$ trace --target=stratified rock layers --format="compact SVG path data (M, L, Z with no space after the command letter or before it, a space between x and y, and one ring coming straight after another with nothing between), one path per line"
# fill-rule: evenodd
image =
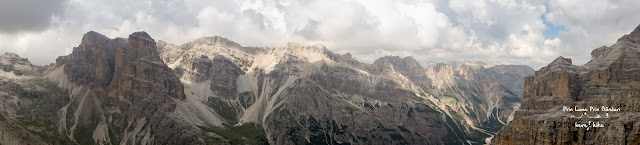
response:
M133 93L138 93L141 95L147 95L153 91L159 91L163 94L157 99L169 99L165 97L173 97L179 99L184 99L184 88L178 79L173 73L171 69L164 64L157 51L155 42L149 35L144 32L138 32L131 34L127 40L121 38L111 39L92 31L84 35L81 45L75 48L72 54L68 56L64 56L57 59L57 65L65 65L65 73L70 76L72 82L84 85L88 85L98 88L106 88L109 96L116 97L125 102L131 103Z
M61 116L60 121L72 120L71 124L62 124L58 126L61 133L69 132L72 139L80 140L82 134L76 133L86 129L95 130L93 142L101 144L114 143L176 143L189 141L194 139L184 132L189 125L181 123L169 115L176 107L175 100L185 100L184 86L169 67L162 61L157 50L155 41L145 32L135 32L126 39L121 38L111 39L93 31L85 34L79 47L75 47L71 55L59 57L55 65L51 66L54 71L46 72L52 75L56 75L55 70L62 69L64 74L57 74L59 76L67 76L62 78L49 78L53 80L63 82L68 81L75 87L67 88L60 86L70 92L82 92L80 93L71 93L70 104L60 110ZM134 127L140 129L131 131L125 129ZM112 134L101 133L105 130ZM69 115L73 113L73 117L65 117ZM82 144L89 142L76 142Z
M640 138L640 83L640 25L631 34L623 36L613 45L609 47L603 46L592 51L592 60L583 66L572 65L570 59L559 57L550 64L537 71L534 76L525 78L524 97L520 110L516 111L514 120L500 131L495 139L495 144L635 144L639 144ZM570 115L582 116L581 112L563 112L562 106L570 107L587 108L591 106L598 108L607 107L620 108L620 112L586 112L593 116L597 113L603 116L608 113L611 118L571 118ZM588 123L589 121L593 123L598 122L605 126L600 128L582 128L576 127L576 123Z

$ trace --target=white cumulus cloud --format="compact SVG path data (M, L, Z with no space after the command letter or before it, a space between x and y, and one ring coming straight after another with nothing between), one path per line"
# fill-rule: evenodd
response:
M40 23L21 27L13 23L5 23L21 16L19 8L5 9L6 13L0 15L0 52L15 52L37 64L53 63L56 57L69 54L72 48L78 45L83 34L91 30L113 37L124 37L135 31L146 31L155 39L177 44L182 44L197 38L216 35L228 38L246 46L277 47L292 41L307 45L321 43L336 53L350 53L359 60L369 62L386 55L413 56L421 62L443 62L457 60L485 61L491 63L526 64L535 68L545 65L560 55L574 58L576 64L588 62L590 50L599 46L613 44L616 39L629 32L640 23L640 9L635 8L640 2L632 0L598 0L587 2L576 0L420 0L397 1L391 0L341 0L331 1L309 0L152 0L131 1L127 0L97 1L69 0L57 0L56 4L35 13L40 16L31 21ZM559 33L557 38L545 38L542 32L548 29L545 22L564 27ZM25 4L3 2L2 5L20 7Z

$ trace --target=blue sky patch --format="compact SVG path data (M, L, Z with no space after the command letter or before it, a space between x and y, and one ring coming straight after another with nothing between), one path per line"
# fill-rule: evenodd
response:
M541 15L540 17L545 25L546 27L546 29L542 32L545 39L554 39L558 37L558 32L566 30L563 28L565 27L561 25L557 26L553 24L547 20L546 15L549 11L549 7L548 3L545 3L544 6L546 7L546 11L545 14Z
M557 26L551 23L546 19L545 15L542 15L541 18L546 27L546 29L542 32L545 39L554 39L558 37L558 32L566 30L563 28L565 27L561 25Z

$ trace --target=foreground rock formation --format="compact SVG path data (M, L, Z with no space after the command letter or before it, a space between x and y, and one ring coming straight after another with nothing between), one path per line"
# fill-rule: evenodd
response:
M559 57L547 66L537 71L534 76L526 78L524 90L524 99L521 104L520 110L516 111L514 121L499 132L495 140L495 144L640 144L640 90L640 25L633 32L624 36L611 46L604 46L591 51L592 59L583 66L576 66L572 64L571 59ZM563 111L563 106L574 108L588 108L592 106L602 110L598 111L579 112ZM603 127L592 127L588 129L584 127L576 127L576 123L588 123L589 121L601 123ZM609 114L610 118L588 118L583 113L593 116L597 113L604 116ZM619 111L605 111L602 106L610 108L619 108Z
M176 106L175 101L184 100L183 86L170 68L164 64L157 53L155 41L144 32L137 32L132 34L126 39L121 38L111 39L95 32L85 34L80 45L73 50L72 54L59 57L53 65L38 68L26 69L31 63L25 63L26 59L8 59L24 61L8 61L16 63L1 63L6 68L14 68L12 72L23 75L15 77L6 77L1 86L4 98L3 103L6 111L4 115L5 123L15 129L24 130L23 133L8 131L2 133L8 136L15 136L10 140L18 141L21 135L35 136L34 139L25 139L20 144L42 144L36 142L44 142L48 144L134 144L138 143L147 144L167 143L172 144L195 142L191 132L186 132L190 126L180 123L178 119L171 118L169 114L174 111ZM6 53L3 57L18 57ZM22 68L26 71L20 71L16 68ZM10 141L2 144L12 144Z
M513 111L518 108L525 76L533 74L533 70L526 66L508 65L492 65L476 62L459 62L441 63L429 68L424 67L411 57L388 56L378 59L372 64L362 63L347 54L336 54L321 45L305 46L294 43L275 48L246 47L219 36L201 38L179 46L161 41L156 41L144 32L135 32L127 38L108 38L96 32L88 32L84 36L80 45L69 55L59 57L54 64L43 66L33 66L27 60L10 53L0 56L0 116L0 144L477 144L488 143L494 134L512 118Z

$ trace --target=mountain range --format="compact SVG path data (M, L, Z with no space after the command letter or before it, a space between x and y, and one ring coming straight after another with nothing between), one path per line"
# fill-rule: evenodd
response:
M375 60L372 64L360 62L349 54L335 54L321 44L306 46L291 42L281 47L269 48L244 46L219 36L200 38L185 44L177 45L154 39L145 32L134 32L126 38L110 38L93 31L84 34L81 42L68 56L59 56L54 64L37 66L13 53L5 53L0 58L0 144L232 144L489 144L496 133L515 118L522 120L517 110L524 98L523 109L531 109L533 85L537 80L526 76L534 75L534 69L524 65L498 65L465 61L439 63L426 68L411 57L386 56ZM535 73L536 79L543 71L578 67L566 65L565 59L558 59L558 67L546 67ZM615 49L606 47L598 55L598 60L609 60L606 53ZM569 76L575 76L580 70L562 71ZM502 142L510 137L499 136L498 141ZM572 91L569 96L578 96Z

